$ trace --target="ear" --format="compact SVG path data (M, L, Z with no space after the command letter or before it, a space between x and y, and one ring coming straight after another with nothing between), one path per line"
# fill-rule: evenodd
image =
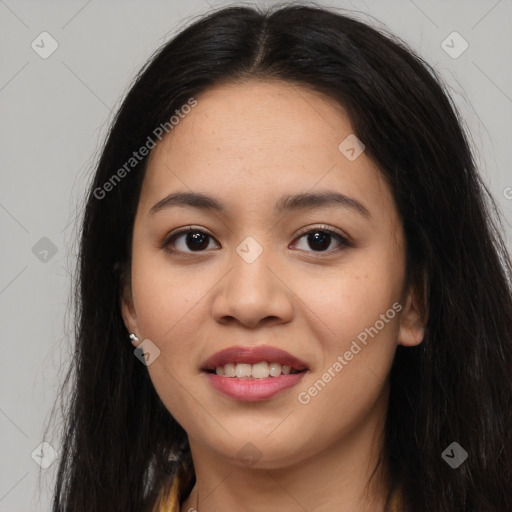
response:
M428 318L428 313L427 309L419 298L419 295L416 288L411 286L406 296L404 309L400 318L400 326L398 338L398 344L405 346L414 346L418 345L424 340L425 328Z
M123 272L120 281L120 286L121 294L120 299L121 313L126 327L129 333L132 333L136 335L140 338L136 312L134 307L130 277L126 275L127 273Z

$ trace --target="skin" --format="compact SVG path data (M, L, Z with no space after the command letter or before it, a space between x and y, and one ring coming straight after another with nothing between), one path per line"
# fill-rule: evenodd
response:
M197 97L198 104L151 153L135 220L130 282L125 285L121 303L125 326L142 340L149 339L162 351L147 370L163 403L188 434L198 482L180 510L197 509L201 512L233 510L330 511L383 511L389 483L384 459L367 487L379 459L389 391L387 378L397 345L413 346L422 342L425 322L414 290L405 283L405 250L402 224L391 193L375 165L364 153L350 162L337 147L353 130L350 120L338 104L314 91L281 82L252 81L214 87ZM234 345L269 345L284 349L307 363L309 370L298 385L262 402L245 402L224 397L214 390L200 369L205 360L218 351ZM275 214L274 203L284 194L326 191L338 191L364 204L372 217L338 205ZM374 324L397 302L403 309L305 405L298 402L298 393L306 391L348 350L357 335ZM219 199L226 206L226 214L184 206L174 207L150 214L151 207L171 192L201 192ZM324 224L347 238L353 245L344 247L334 236L324 252L298 230ZM166 247L160 245L172 231L190 225L209 235L198 253L183 234ZM252 264L241 258L235 249L250 235L264 250ZM250 441L262 457L250 467L237 454Z

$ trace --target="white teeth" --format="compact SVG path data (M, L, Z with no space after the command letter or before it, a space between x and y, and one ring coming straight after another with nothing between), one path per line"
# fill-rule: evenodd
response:
M251 376L251 366L250 364L238 363L236 366L235 371L236 377L241 378L247 378Z
M223 366L217 366L214 372L218 375L227 377L248 378L256 378L258 379L272 377L278 377L283 374L286 375L290 374L292 370L290 366L286 364L282 365L276 362L269 362L263 361L255 364L240 363L234 364L230 363ZM298 371L294 369L294 373L298 373Z
M277 363L271 363L269 366L269 372L272 377L278 377L281 373L281 364Z
M268 362L263 362L252 365L252 369L251 373L254 378L266 378L270 375L269 367L267 363Z
M233 364L226 364L224 367L224 375L227 377L235 377L236 374L235 369L235 365Z

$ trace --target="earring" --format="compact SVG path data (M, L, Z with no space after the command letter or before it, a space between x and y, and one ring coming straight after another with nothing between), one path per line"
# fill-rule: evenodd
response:
M129 336L132 341L132 344L134 344L139 341L139 339L136 335L132 333L133 334L129 334L131 335Z

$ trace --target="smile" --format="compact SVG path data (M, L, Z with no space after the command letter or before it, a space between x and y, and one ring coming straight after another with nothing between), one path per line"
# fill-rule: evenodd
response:
M305 370L293 368L286 364L281 365L279 362L269 362L263 361L255 364L241 363L230 363L216 367L215 371L210 370L211 373L231 378L250 378L259 379L271 377L278 377L282 375L295 374Z

